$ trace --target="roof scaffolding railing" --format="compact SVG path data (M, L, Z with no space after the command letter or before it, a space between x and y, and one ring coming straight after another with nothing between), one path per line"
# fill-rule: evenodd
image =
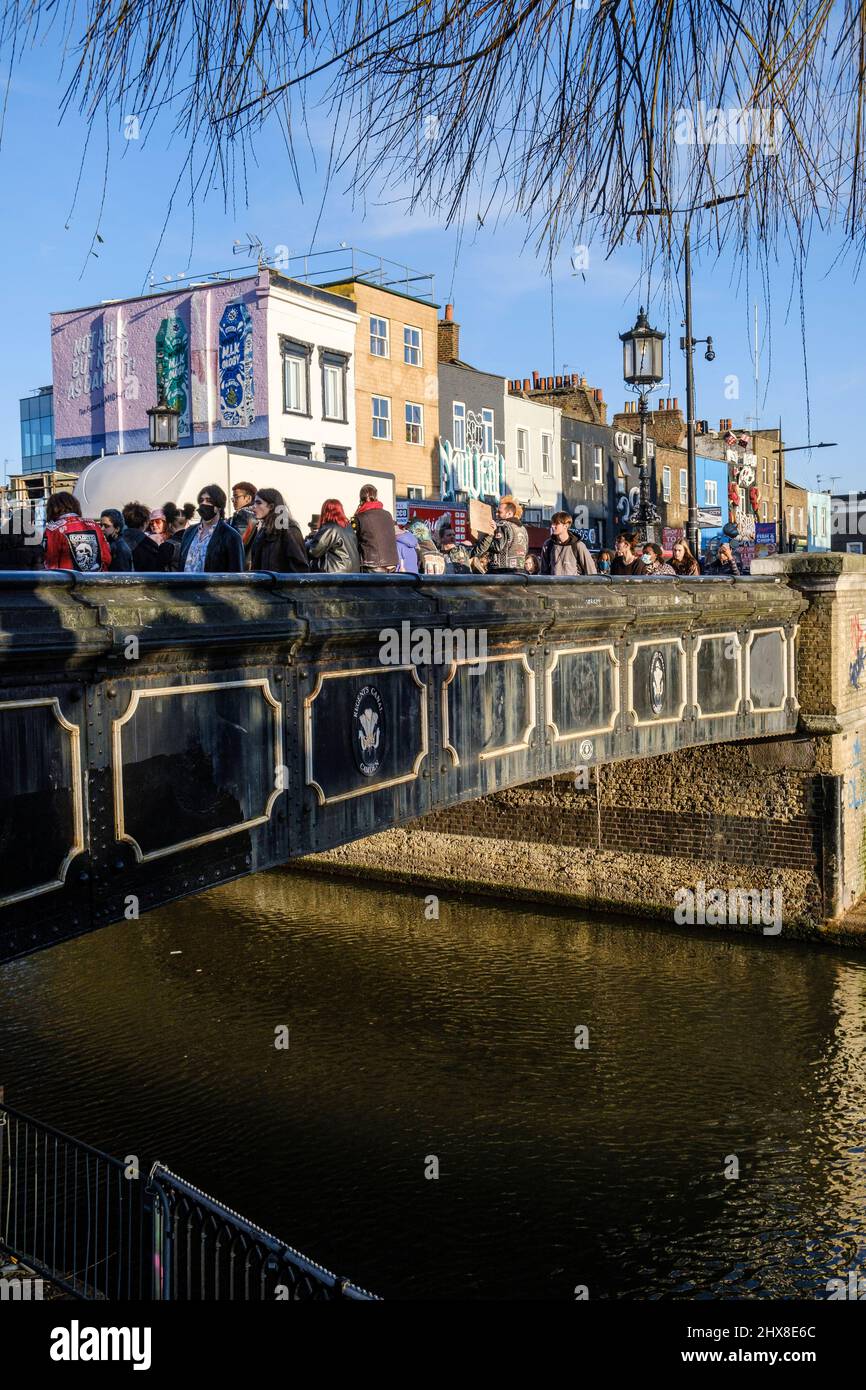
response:
M224 270L159 277L151 275L149 285L151 291L164 291L176 288L190 288L208 283L237 279L266 268L277 271L288 278L313 286L324 286L352 279L361 280L384 289L390 289L431 302L435 302L435 278L433 273L421 272L405 264L380 255L344 245L328 250L293 254L288 246L278 244L266 255L264 246L257 262Z

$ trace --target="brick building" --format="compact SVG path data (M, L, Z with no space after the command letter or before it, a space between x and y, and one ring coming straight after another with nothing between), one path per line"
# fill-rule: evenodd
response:
M438 343L437 306L429 301L356 277L327 286L330 291L350 298L357 307L358 318L355 349L356 466L393 473L398 497L431 498L438 491Z

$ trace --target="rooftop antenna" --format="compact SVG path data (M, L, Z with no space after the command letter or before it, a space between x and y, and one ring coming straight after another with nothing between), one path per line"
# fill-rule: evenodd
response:
M246 243L236 238L233 243L233 255L246 255L251 256L255 253L257 262L261 265L264 259L263 252L263 244L260 238L253 234L246 232L247 239Z
M829 489L822 489L822 479L825 475L816 474L817 491L829 490L832 495L833 489L833 484L840 479L841 475L828 475Z

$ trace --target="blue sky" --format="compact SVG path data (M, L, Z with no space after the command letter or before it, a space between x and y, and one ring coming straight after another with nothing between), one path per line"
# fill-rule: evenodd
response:
M571 270L569 245L557 259L552 280L519 222L467 226L461 238L433 210L409 216L396 188L354 206L341 181L329 191L318 227L329 126L324 116L314 117L312 146L298 150L304 197L298 195L277 130L266 132L256 140L257 167L248 168L248 207L239 189L236 209L226 211L220 191L190 207L187 194L178 194L161 246L157 249L171 190L186 151L163 131L138 140L124 139L124 114L118 111L108 138L109 178L96 258L89 253L101 208L105 128L94 135L70 220L85 131L76 115L59 122L59 60L53 44L30 53L12 76L0 156L0 229L7 267L4 298L6 388L0 401L0 470L17 471L20 465L18 398L50 380L49 313L141 291L153 259L156 278L242 265L232 254L233 241L251 231L270 250L284 244L294 253L351 244L434 274L437 301L453 300L461 331L461 356L478 367L510 377L578 371L602 389L612 414L624 401L618 333L631 325L643 296L637 250L625 246L609 259L590 245L585 279ZM839 448L789 457L789 476L815 487L816 474L839 476L833 490L866 487L858 434L866 383L862 331L863 282L854 282L852 256L835 264L840 242L815 238L804 283L812 441L838 441ZM751 297L747 297L741 260L731 255L720 261L697 259L694 276L695 336L713 335L717 356L711 365L696 353L697 415L716 427L721 416L741 422L755 411L752 354L755 270ZM808 439L800 306L790 263L781 255L771 277L771 324L760 303L761 362L760 419L770 427L782 417L786 442L799 445ZM669 302L659 288L653 291L649 317L673 339L664 394L685 399L679 290ZM739 379L739 400L725 396L733 376ZM1 70L0 94L9 75Z

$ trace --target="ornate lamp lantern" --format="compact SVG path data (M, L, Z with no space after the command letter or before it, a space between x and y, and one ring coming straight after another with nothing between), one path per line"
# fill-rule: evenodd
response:
M163 397L158 404L147 411L149 427L149 435L150 447L155 449L174 448L178 446L178 428L180 411L176 407L167 405Z
M638 406L640 421L640 496L638 508L631 515L630 524L643 542L660 540L661 516L650 498L647 446L647 394L664 379L663 342L666 335L650 326L642 306L635 324L628 332L619 335L623 348L623 374L626 384L638 394Z

